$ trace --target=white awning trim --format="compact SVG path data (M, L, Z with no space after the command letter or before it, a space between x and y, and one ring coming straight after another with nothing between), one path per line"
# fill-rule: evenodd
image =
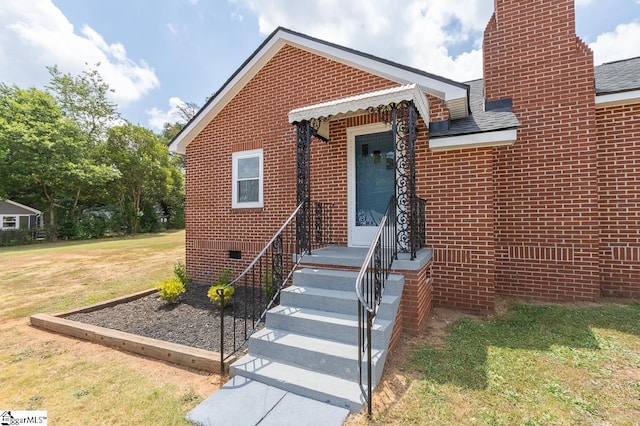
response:
M329 119L336 116L363 111L370 107L377 107L381 105L388 105L392 103L399 103L403 101L413 101L419 113L425 122L429 123L429 114L428 101L424 93L419 88L416 83L394 87L378 91L366 93L294 109L289 112L288 117L290 123L300 122L304 120L319 119Z
M509 129L507 130L495 131L473 134L444 137L429 140L429 149L432 151L443 151L464 149L473 148L480 148L512 145L517 141L517 129Z

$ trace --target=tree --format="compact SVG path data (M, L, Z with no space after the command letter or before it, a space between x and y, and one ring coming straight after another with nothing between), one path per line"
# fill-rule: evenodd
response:
M159 136L145 128L129 124L109 128L104 146L104 161L120 174L112 188L112 192L127 220L128 231L133 234L138 232L141 218L143 214L143 203L161 204L162 200L177 196L175 191L182 192L182 175L172 160L167 147Z
M114 92L103 79L97 68L101 64L97 63L95 68L83 71L79 76L74 76L60 72L57 66L47 67L51 77L48 88L52 91L61 108L64 115L72 119L86 136L87 140L95 144L99 141L104 140L108 127L116 123L120 116L117 110L117 105L109 100L109 93Z
M59 201L76 193L83 187L94 184L99 184L113 177L113 171L103 166L96 165L88 154L86 141L77 125L72 121L64 116L52 95L34 88L26 89L0 84L0 195L14 194L48 212L51 240L57 240L55 207L60 206Z

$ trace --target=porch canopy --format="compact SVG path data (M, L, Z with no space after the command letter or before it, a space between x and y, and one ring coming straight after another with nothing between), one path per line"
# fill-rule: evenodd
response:
M413 83L343 98L294 109L289 112L288 117L290 124L299 123L304 121L319 120L321 124L317 134L328 140L328 126L322 124L333 118L341 118L345 116L361 113L369 109L384 105L398 104L404 101L413 102L420 115L427 124L429 120L429 111L427 98L417 84Z
M424 93L418 85L414 83L361 94L307 106L291 110L288 115L289 122L295 125L297 130L297 203L305 206L297 223L298 245L303 248L310 247L311 231L311 210L308 205L311 198L310 176L311 172L310 164L311 160L310 154L311 136L315 135L326 141L329 141L329 120L377 111L381 119L391 125L391 129L394 134L396 159L395 164L395 245L399 252L411 252L411 259L416 258L416 250L424 244L423 230L424 226L424 211L416 195L415 144L418 132L417 127L418 116L422 116L424 122L429 123L429 114L428 101Z

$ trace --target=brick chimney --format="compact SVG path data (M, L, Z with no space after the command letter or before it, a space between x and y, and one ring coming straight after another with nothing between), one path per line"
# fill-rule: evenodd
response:
M494 173L496 216L496 293L545 300L593 300L599 297L598 254L597 179L593 53L575 34L575 8L573 0L495 0L495 11L485 30L483 51L485 106L490 107L493 102L511 98L513 111L521 122L516 143L512 147L494 148Z

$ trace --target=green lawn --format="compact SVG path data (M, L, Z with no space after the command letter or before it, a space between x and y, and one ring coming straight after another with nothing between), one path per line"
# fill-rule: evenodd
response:
M39 312L53 312L75 308L150 288L163 279L170 277L175 263L184 260L184 231L107 240L57 243L7 248L0 248L0 287L3 297L0 312L0 409L21 410L35 409L48 411L50 424L71 424L156 425L187 424L184 415L219 386L218 377L169 365L86 342L38 330L28 325L28 315Z
M488 321L462 319L451 326L450 333L440 345L422 344L414 347L401 373L412 380L398 403L374 415L375 424L495 425L640 425L640 303L550 306L513 303L505 312Z
M443 337L431 331L399 349L408 355L389 366L374 398L374 417L369 421L362 415L351 416L347 424L408 425L640 425L640 302L616 303L606 301L600 304L568 305L510 304L489 320L467 315L452 324ZM49 244L0 249L0 289L4 298L0 306L0 409L47 409L52 424L185 424L184 415L219 386L220 377L188 370L32 328L28 324L29 314L65 310L143 290L170 276L175 263L184 259L184 231L111 240Z

